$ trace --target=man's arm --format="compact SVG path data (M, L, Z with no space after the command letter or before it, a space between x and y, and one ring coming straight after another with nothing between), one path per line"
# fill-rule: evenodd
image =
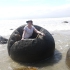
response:
M22 35L22 39L20 40L24 40L24 38L26 31L24 30Z
M44 36L45 34L39 31L35 28L34 29L35 32Z

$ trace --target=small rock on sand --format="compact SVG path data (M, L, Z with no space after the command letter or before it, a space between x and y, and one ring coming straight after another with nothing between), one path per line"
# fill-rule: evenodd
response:
M0 36L0 44L6 44L8 40L9 39L3 38L5 37Z
M70 23L67 21L63 21L63 23Z
M14 30L12 28L9 30Z

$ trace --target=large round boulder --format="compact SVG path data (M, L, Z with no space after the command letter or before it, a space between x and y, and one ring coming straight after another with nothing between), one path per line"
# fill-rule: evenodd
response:
M70 66L70 47L67 52L66 59L66 63L68 66L69 68Z
M51 34L45 29L39 26L35 25L34 25L36 29L37 29L45 34L45 36L39 35L37 33L33 32L33 35L28 39L21 40L23 31L23 29L25 25L21 26L14 31L11 35L8 42L8 48L7 46L9 55L13 60L20 62L27 62L28 63L40 61L47 58L51 57L54 53L55 47L55 43L53 38Z

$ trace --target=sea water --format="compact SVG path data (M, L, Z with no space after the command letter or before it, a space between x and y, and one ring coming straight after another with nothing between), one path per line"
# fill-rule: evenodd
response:
M46 19L48 18L45 18L41 19L32 19L35 25L37 25L41 26L46 29L52 34L53 34L53 35L55 42L55 52L53 58L46 60L44 60L36 64L24 64L18 63L12 60L9 56L7 50L7 44L0 44L0 70L69 70L68 66L66 64L66 55L68 48L69 50L70 43L70 18L50 18ZM17 19L13 20L0 20L0 35L6 37L8 36L9 39L9 37L14 30L18 27L22 25L26 24L26 20L29 20L27 19ZM69 23L63 23L64 21L68 21ZM14 29L12 30L9 29Z
M66 18L46 18L36 19L32 19L33 20L33 24L36 25L38 25L48 30L49 31L62 30L70 30L70 22L70 17ZM31 19L16 19L12 20L0 20L0 35L5 36L6 35L10 35L13 31L14 30L16 29L18 27L22 25L26 24L26 22L27 20L31 20ZM62 22L67 21L69 22L69 23L66 23L66 24ZM14 29L12 30L9 29Z

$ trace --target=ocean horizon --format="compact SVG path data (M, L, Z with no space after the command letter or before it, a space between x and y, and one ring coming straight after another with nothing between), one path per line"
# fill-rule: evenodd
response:
M48 30L48 31L52 31L63 30L70 30L70 17L64 17L62 18L44 18L30 19L9 19L5 20L7 19L3 20L0 20L0 35L3 36L11 35L11 34L14 30L20 26L24 25L25 23L26 25L26 21L29 20L33 20L33 24L36 25L38 25ZM69 23L64 23L64 21L67 21ZM11 29L13 30L10 30Z

